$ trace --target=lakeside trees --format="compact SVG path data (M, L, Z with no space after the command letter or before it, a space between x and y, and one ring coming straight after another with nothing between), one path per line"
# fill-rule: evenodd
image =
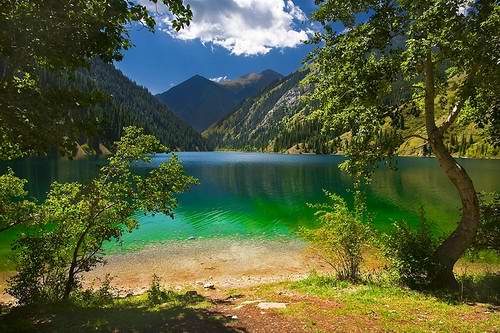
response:
M79 138L95 136L99 123L89 109L107 96L92 86L84 87L67 83L73 80L79 69L88 68L96 57L108 64L122 59L124 50L133 47L127 30L132 23L141 24L152 32L156 22L145 6L127 0L69 1L20 0L3 3L0 9L0 159L6 160L33 155L43 155L55 149L67 155L73 155ZM11 282L10 292L22 303L65 300L78 285L79 274L90 269L102 260L102 247L104 242L114 239L119 240L122 234L138 226L133 216L138 211L172 215L177 202L173 194L187 190L196 180L186 175L175 156L143 177L131 171L133 161L149 162L153 153L167 151L155 137L144 134L142 129L130 127L125 129L113 155L108 160L109 164L102 168L99 176L89 184L70 183L66 184L54 183L45 202L38 204L29 200L23 185L27 182L16 177L10 170L0 178L0 231L24 223L29 233L16 241L15 247L19 252L18 273ZM178 30L189 24L193 12L179 0L150 0L155 4L160 2L167 6L173 16L172 27Z
M473 184L467 173L451 155L443 140L445 134L455 122L474 123L485 130L493 144L498 144L500 137L500 100L500 75L498 39L500 28L500 7L496 1L435 0L431 1L364 1L318 0L319 8L313 17L324 26L323 32L316 34L314 41L322 45L311 54L312 70L310 81L316 86L311 101L319 105L311 117L323 121L323 131L334 137L350 131L353 137L346 152L350 159L345 166L350 173L368 176L378 162L392 156L404 138L404 119L424 112L426 136L419 135L431 148L445 174L456 188L462 203L462 216L456 229L435 251L434 258L438 264L432 278L434 286L447 287L457 286L452 267L472 242L479 224L480 215L478 198ZM395 135L382 142L375 139L379 130L388 128L396 130ZM341 32L336 32L332 25L340 20L346 28ZM437 119L436 109L448 112L446 116Z
M57 148L66 153L72 153L75 148L75 142L83 134L89 135L95 133L95 120L85 111L87 107L95 103L101 96L96 90L86 92L62 86L50 81L44 71L61 75L71 76L74 70L83 67L88 67L93 59L100 58L107 63L122 60L123 52L133 46L128 33L129 24L141 24L153 32L155 21L145 6L124 0L86 0L68 1L19 0L3 2L0 11L0 151L2 159L11 158L24 154L35 153L45 153L48 149ZM162 2L169 8L174 17L172 24L174 28L180 29L189 23L192 16L189 6L185 6L182 0L150 0L154 3Z
M115 152L108 160L108 164L102 167L97 178L88 184L72 183L53 183L45 201L36 208L36 214L32 215L25 235L15 242L14 248L19 252L17 274L11 281L10 294L17 298L21 304L36 302L55 302L68 299L71 293L80 286L79 279L81 273L91 270L94 266L102 262L102 249L104 242L112 240L119 241L123 233L137 228L138 223L133 214L146 213L162 213L173 217L173 210L178 205L174 194L186 191L197 180L186 175L181 165L175 156L142 176L132 171L132 163L150 163L152 154L166 150L155 137L145 134L142 129L127 127L122 138L116 143Z

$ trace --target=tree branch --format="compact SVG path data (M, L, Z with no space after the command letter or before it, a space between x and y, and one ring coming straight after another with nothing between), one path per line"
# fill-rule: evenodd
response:
M425 141L428 141L429 139L424 137L417 134L411 134L413 135L409 135L402 138L403 140L404 141L405 141L411 138L417 138L421 139Z
M443 135L444 134L450 126L454 123L460 112L462 108L462 102L458 102L460 103L457 103L449 114L447 118L441 125L439 129Z

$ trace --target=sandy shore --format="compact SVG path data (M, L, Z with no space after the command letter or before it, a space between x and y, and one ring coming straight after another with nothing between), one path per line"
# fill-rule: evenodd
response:
M249 286L267 282L300 279L313 270L322 270L322 266L309 255L303 242L296 240L266 240L244 239L201 239L169 242L169 243L149 246L134 252L114 254L106 257L106 264L98 267L84 276L84 281L87 286L109 274L113 277L112 284L122 293L143 293L150 284L153 274L159 276L166 287L173 288L183 288L200 285L209 282L214 284L215 288L222 288L226 289ZM6 285L5 280L13 273L5 272L0 274L2 294L0 301L9 301L9 296L3 293Z

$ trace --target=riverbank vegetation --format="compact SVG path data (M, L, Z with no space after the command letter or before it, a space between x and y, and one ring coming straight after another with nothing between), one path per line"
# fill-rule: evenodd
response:
M104 261L102 248L105 241L120 241L123 234L137 228L136 213L161 213L171 216L177 204L175 196L197 182L185 173L176 157L144 174L133 172L132 165L151 162L153 154L168 151L156 138L135 127L125 128L97 177L88 183L53 183L44 202L28 200L24 182L9 171L0 177L0 232L21 224L27 229L14 243L17 257L16 274L10 282L9 293L16 298L16 306L5 310L0 323L1 331L172 331L311 330L389 330L498 331L500 323L498 308L500 290L498 271L457 275L456 264L464 255L474 259L490 252L498 259L500 201L497 193L479 196L466 170L455 159L456 154L497 153L500 145L498 35L500 28L500 8L495 1L358 1L350 6L339 0L320 1L314 17L324 28L311 40L320 46L311 54L307 82L313 89L304 101L291 91L295 102L308 104L309 112L301 121L323 139L343 145L341 150L348 158L341 168L353 177L357 192L368 182L380 162L390 165L403 143L415 138L424 155L433 154L461 199L461 217L451 235L434 235L423 215L420 228L412 229L401 220L390 235L379 235L370 229L367 207L358 199L352 212L338 196L328 193L329 203L316 206L319 228L301 231L333 268L336 274L325 276L313 274L305 280L260 286L250 290L204 291L205 297L195 291L175 292L163 290L157 276L147 294L117 297L107 279L97 290L82 288L82 275ZM1 8L0 53L0 158L8 160L26 156L45 155L55 150L72 157L80 139L94 136L97 125L88 110L103 95L98 90L82 91L47 82L46 71L63 76L90 65L97 58L108 63L122 59L122 52L132 46L126 27L139 21L152 31L156 23L146 7L132 1L63 1L57 4L40 1L13 1ZM192 11L179 0L162 0L173 14L172 26L179 30L190 22ZM370 244L386 266L375 272L363 271L363 251ZM481 129L481 143L468 132L456 133L457 127ZM407 125L419 116L423 123L419 132L408 132ZM339 21L346 29L338 33L331 26ZM314 141L319 152L330 149Z
M166 291L154 283L146 294L118 298L102 297L103 291L97 291L71 303L16 308L1 316L0 327L1 332L40 332L63 331L85 332L92 331L111 332L115 331L198 332L231 332L274 331L305 332L357 331L472 332L496 332L500 327L500 315L498 311L499 277L494 275L462 275L457 278L462 287L461 291L452 294L446 293L418 292L393 284L387 279L365 278L356 284L327 275L312 274L308 278L297 281L260 285L256 287L209 291L205 290ZM280 304L279 308L260 309L263 304ZM153 303L151 296L154 291Z

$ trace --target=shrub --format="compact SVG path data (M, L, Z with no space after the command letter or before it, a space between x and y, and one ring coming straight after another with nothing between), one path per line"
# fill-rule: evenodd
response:
M17 273L10 281L9 293L18 299L20 305L42 301L53 302L67 300L80 284L81 274L89 271L103 261L102 245L108 241L120 241L125 232L130 232L139 226L135 214L138 210L147 213L162 213L173 217L173 212L177 205L176 194L187 190L193 184L198 183L195 179L186 175L178 159L174 156L146 174L141 175L134 172L132 166L137 160L146 163L151 162L153 153L166 150L154 136L144 134L144 130L133 127L124 128L124 135L116 144L115 153L108 158L108 164L101 168L96 178L87 184L71 183L53 183L46 199L34 215L26 236L16 241L14 247L18 255Z
M422 288L427 286L431 281L432 275L436 268L436 264L433 258L434 253L439 243L439 239L433 236L430 224L426 220L422 212L418 228L413 228L406 222L402 221L395 223L393 232L383 237L382 247L385 255L389 260L396 271L400 281L412 288Z
M82 305L82 306L99 307L105 306L113 304L116 296L118 294L116 288L112 287L111 283L113 278L107 273L102 280L98 279L100 283L99 289L95 290L92 288L80 291L81 290L76 291L74 296L75 297L71 299L76 303Z
M152 305L156 305L164 303L169 299L169 292L164 290L161 286L161 280L155 273L152 277L152 281L150 286L148 290L147 291L147 299L149 304Z
M483 250L493 250L500 254L500 193L496 192L497 193L480 193L479 195L481 212L481 218L480 223L474 242L470 249L476 252Z
M324 204L309 205L317 210L315 214L320 227L313 229L309 229L303 228L299 231L303 238L310 242L316 251L335 271L338 279L345 280L356 281L359 279L360 267L362 260L362 250L368 243L371 237L371 230L370 225L364 222L360 201L358 199L356 205L357 209L354 212L350 211L345 201L339 196L325 191L328 202ZM360 197L359 192L356 196Z

